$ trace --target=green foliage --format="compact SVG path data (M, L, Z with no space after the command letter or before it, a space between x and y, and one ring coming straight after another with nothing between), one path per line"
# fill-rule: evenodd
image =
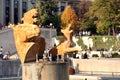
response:
M78 14L80 21L81 21L84 16L84 15L89 9L89 8L92 4L92 2L88 0L80 0L80 2L78 6L78 10L79 8L78 13Z
M95 50L99 50L97 49L101 50L99 49L104 48L105 50L109 50L111 46L114 46L114 51L115 50L116 50L118 49L115 49L116 45L115 46L116 39L116 37L110 36L101 36L103 37L99 36L90 37L93 39L93 45L92 49ZM105 41L104 43L103 38L107 40Z
M57 41L58 40L60 40L64 37L62 36L56 36Z
M90 17L85 16L85 13L89 11L89 7L91 6L92 2L88 0L81 0L79 5L78 6L79 11L78 9L79 13L78 11L79 20L79 24L80 30L84 30L85 32L85 30L92 31L94 34L96 32L95 29L96 31L93 19L88 18Z
M105 20L102 22L98 22L97 25L97 33L102 34L100 35L104 35L108 34L108 30L110 25L111 25L111 22L109 21L105 21Z
M102 43L102 38L100 37L95 36L95 37L91 37L93 39L93 48L92 49L96 49L97 50L97 49L100 49L100 47L102 47L104 44ZM100 43L102 46L100 46ZM98 46L99 45L99 46Z
M120 58L120 55L118 53L114 53L113 55L112 53L112 58Z
M87 46L85 45L84 44L82 38L79 38L78 42L77 40L77 44L81 46L82 50L87 50Z
M102 48L107 51L113 46L113 50L116 51L120 48L120 44L118 43L120 43L120 39L118 40L117 41L116 37L112 36L91 36L88 38L92 38L93 42L93 45L92 50L100 50ZM85 50L87 49L87 47L83 42L82 38L79 38L79 40L77 42L78 45L81 46L82 49ZM64 37L62 36L57 36L56 39L58 40L60 40ZM104 40L105 40L105 41L104 42Z
M99 57L98 54L93 54L92 57Z
M115 30L114 32L114 27L120 23L119 18L120 20L120 5L119 7L120 3L120 0L94 0L92 5L89 9L89 11L84 15L90 18L88 19L92 19L96 18L95 21L95 22L97 29L97 33L102 34L108 34L106 33L111 31L109 31L110 29L108 28L111 28L114 35Z
M46 26L44 25L49 25L51 23L56 27L57 27L61 26L59 24L60 22L59 15L57 15L57 1L59 0L45 0L44 2L40 2L40 0L38 0L37 7L39 15L38 18L39 18L38 23L38 24L42 25Z

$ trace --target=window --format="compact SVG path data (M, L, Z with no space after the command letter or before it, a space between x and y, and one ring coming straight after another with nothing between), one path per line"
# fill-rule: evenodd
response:
M9 21L10 17L9 19L10 13L10 0L5 0L5 24L8 25Z
M17 24L18 22L18 0L14 0L14 23Z
M22 16L27 10L27 2L22 2Z

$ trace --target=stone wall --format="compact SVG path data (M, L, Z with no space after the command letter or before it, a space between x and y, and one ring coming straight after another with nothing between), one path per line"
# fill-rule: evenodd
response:
M17 77L21 76L21 72L22 74L21 70L22 70L21 64L19 60L0 60L0 78L9 77L14 77L19 76Z
M16 49L14 41L13 30L11 29L8 29L0 31L0 46L3 46L3 52L10 51L12 53L16 53ZM52 37L55 37L57 34L56 29L42 28L41 29L41 35L40 36L44 37L47 44L46 43L46 48L51 47L53 46L52 41Z
M71 59L72 61L72 65L75 69L81 73L96 74L110 74L108 75L115 76L120 75L120 59L113 59L109 58L103 59L105 58L101 59L96 58L94 59Z
M41 35L40 36L44 37L46 42L46 48L49 48L54 46L54 42L52 42L52 38L56 36L57 36L57 34L56 29L46 28L41 28Z
M0 31L0 46L3 46L3 52L10 51L11 53L15 53L16 51L16 47L15 46L13 33L12 29L8 29Z

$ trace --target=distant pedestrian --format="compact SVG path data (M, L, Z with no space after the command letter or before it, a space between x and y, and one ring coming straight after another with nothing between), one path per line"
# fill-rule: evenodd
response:
M83 56L84 59L88 59L87 51L86 50Z
M100 54L103 55L104 49L105 48L101 48L100 50Z
M3 47L1 45L0 50L1 51L3 51Z
M2 30L2 26L3 26L0 22L0 30Z
M108 57L111 57L112 56L113 46L109 49L109 52Z
M75 50L73 53L73 58L76 58L76 54L77 54Z
M10 52L8 50L4 56L3 55L3 60L9 60L10 58Z
M10 24L11 24L9 21L7 28L11 28Z
M3 59L3 53L0 49L0 59Z

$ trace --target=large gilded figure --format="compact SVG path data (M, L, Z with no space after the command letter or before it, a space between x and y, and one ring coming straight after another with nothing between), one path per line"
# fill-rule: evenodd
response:
M19 57L22 63L35 61L36 59L36 54L37 54L42 57L43 54L45 49L45 42L44 38L40 37L40 29L37 25L33 24L37 22L37 18L38 14L37 9L33 9L25 13L22 19L23 23L21 24L15 25L11 24L12 30L13 28L14 36L15 43Z
M60 55L64 58L65 54L69 53L70 52L79 51L80 52L83 50L81 48L73 47L75 46L71 45L73 41L72 42L73 32L76 26L78 19L77 15L75 14L74 9L70 6L68 5L63 12L61 16L61 23L62 21L61 31L63 34L63 38L60 43L60 44L56 46L50 50L50 55L51 53L53 57L57 57L55 56Z

